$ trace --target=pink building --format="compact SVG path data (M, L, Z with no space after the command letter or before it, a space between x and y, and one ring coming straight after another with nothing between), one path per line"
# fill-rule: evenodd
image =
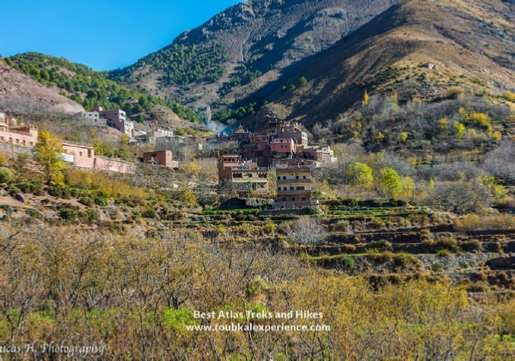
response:
M71 161L75 166L84 168L93 169L95 156L94 149L93 147L84 146L80 145L75 145L67 143L63 143L62 145L64 153L65 153L64 158L67 161ZM67 158L66 155L72 156Z
M93 147L63 143L62 145L64 153L61 156L63 160L72 164L77 167L105 171L109 171L121 173L133 173L135 169L135 165L131 163L95 156L94 148Z
M3 113L0 113L0 143L6 143L10 144L14 146L31 148L35 146L38 140L38 129L30 125L15 125L15 123L9 124L9 123L6 117Z
M134 135L134 126L133 122L127 119L125 111L119 109L109 110L105 110L101 107L94 107L91 112L98 112L100 118L105 118L108 126L116 129L123 133L127 134L132 139Z
M270 144L272 155L276 154L288 156L293 156L296 152L296 144L293 139L280 138L272 139L272 140Z
M172 152L169 150L160 150L162 151L148 152L143 153L143 159L145 163L157 164L168 167L173 169L178 168L179 164L177 161L172 161Z

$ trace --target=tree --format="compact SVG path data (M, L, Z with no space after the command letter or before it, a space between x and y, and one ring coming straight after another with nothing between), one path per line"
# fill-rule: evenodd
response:
M366 89L363 97L363 105L368 105L369 103L369 96L367 91Z
M401 178L395 170L391 168L384 168L380 170L378 178L378 187L377 187L379 194L388 198L392 198L399 194L402 190L402 185Z
M356 186L360 186L364 189L369 189L372 185L374 180L372 168L365 164L360 162L357 162L350 165L347 170L346 175L348 179L349 184Z
M455 123L454 127L455 133L457 139L463 139L464 135L465 135L466 129L465 125L464 125L460 123Z
M123 145L128 145L129 143L129 136L126 134L122 134L120 138L122 146Z
M450 182L438 183L435 187L430 190L426 203L433 208L444 211L450 211L459 214L466 214L471 212L482 213L487 208L491 206L492 198L489 189L481 185L477 180L470 182Z
M39 135L39 139L34 149L35 154L35 158L43 167L47 185L64 185L64 178L63 171L66 167L58 154L63 152L61 143L59 139L53 136L47 131L42 131Z
M414 198L414 194L416 189L416 186L412 178L408 177L402 177L401 180L401 190L402 196L410 198Z
M443 132L448 130L448 126L449 124L447 118L441 118L437 123L437 129L442 132Z
M196 196L195 195L190 189L184 189L181 193L181 200L182 200L188 204L188 205L193 206L196 204L197 200Z
M299 86L303 86L304 85L308 82L306 77L302 76L299 79Z
M312 248L320 244L327 238L328 232L322 224L319 219L313 218L304 217L284 226L284 230L290 240L295 243L301 245Z

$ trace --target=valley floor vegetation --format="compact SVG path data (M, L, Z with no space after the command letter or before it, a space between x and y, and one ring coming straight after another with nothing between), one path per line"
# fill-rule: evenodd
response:
M6 346L30 343L66 345L106 344L105 359L190 360L209 359L230 360L267 359L286 360L299 359L398 360L416 359L437 360L507 360L515 357L515 320L513 316L515 301L486 291L478 300L472 301L463 287L453 287L450 280L430 281L420 278L393 285L372 286L365 277L350 277L334 271L324 271L276 247L263 244L249 246L215 242L192 231L179 230L162 225L156 227L152 237L142 227L133 227L125 236L80 230L72 226L56 228L40 224L25 225L4 223L0 230L0 338ZM330 325L330 332L195 332L186 330L186 325L229 324L235 320L203 320L192 317L195 309L205 312L222 311L287 312L291 310L306 310L323 313L320 323ZM293 319L284 321L289 324L310 325L314 320ZM278 320L242 320L238 322L266 325ZM32 359L34 355L17 355L13 358Z

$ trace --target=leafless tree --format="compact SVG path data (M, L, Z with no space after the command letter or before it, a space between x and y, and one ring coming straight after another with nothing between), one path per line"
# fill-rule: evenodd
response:
M315 218L308 217L304 217L284 226L284 230L291 241L297 244L305 246L309 248L313 248L325 241L328 235L328 233L321 221Z
M514 184L515 182L515 142L511 141L504 141L500 146L500 147L488 153L486 158L483 164L483 168L490 174L500 178L505 178L509 183Z

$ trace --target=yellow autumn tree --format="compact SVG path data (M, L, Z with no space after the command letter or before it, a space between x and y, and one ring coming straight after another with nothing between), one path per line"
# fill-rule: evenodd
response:
M372 185L374 180L373 175L373 170L369 166L365 164L360 162L352 163L347 170L346 175L348 179L349 184L356 186L360 186L364 189L369 189Z
M369 96L367 90L365 90L365 93L363 97L363 105L368 105L369 101Z
M63 171L66 167L59 154L63 152L61 141L57 138L53 136L47 131L42 131L39 135L39 139L34 149L36 162L37 160L44 169L46 183L49 185L64 185L64 178Z

